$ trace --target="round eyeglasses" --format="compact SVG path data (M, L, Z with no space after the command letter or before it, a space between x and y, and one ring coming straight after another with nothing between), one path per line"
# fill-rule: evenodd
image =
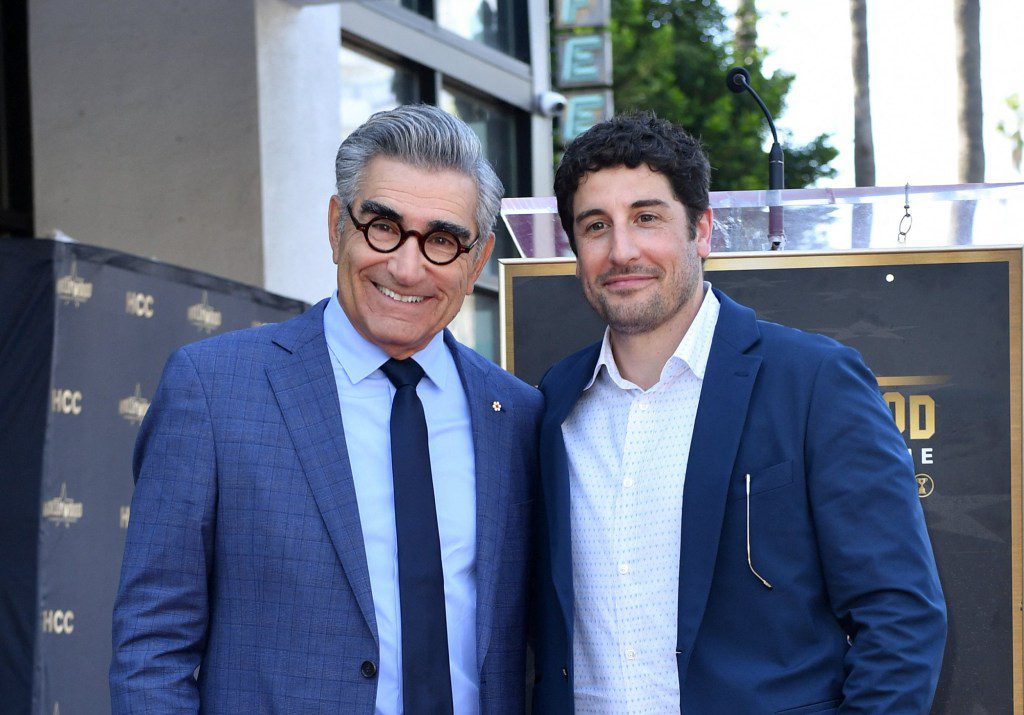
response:
M373 250L383 253L395 252L409 236L417 238L421 254L430 262L436 265L446 265L451 263L464 253L468 253L476 244L480 237L467 244L463 244L452 232L441 229L430 231L425 234L411 230L404 230L399 221L373 214L365 224L356 219L349 203L347 210L354 225L364 236L368 244Z

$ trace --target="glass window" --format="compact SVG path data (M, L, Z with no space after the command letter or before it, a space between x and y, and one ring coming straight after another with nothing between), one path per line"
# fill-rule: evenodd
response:
M472 294L467 296L460 311L449 326L456 339L496 363L500 362L498 328L499 312L497 295L478 289Z
M529 58L526 3L520 0L435 0L435 14L438 25L462 37L476 41L527 62Z
M359 51L342 47L339 54L341 81L341 103L340 110L342 138L346 137L375 112L393 108L401 104L420 101L419 81L415 71L397 64L393 64Z
M528 158L528 139L524 137L526 116L523 112L482 99L450 87L445 87L441 90L439 106L446 111L459 117L469 125L480 138L488 158L505 187L505 196L519 196L528 195L529 162ZM500 217L495 227L496 243L492 256L485 270L485 274L493 276L497 274L497 258L518 257L514 244Z
M397 6L401 6L418 13L423 13L423 0L380 0L378 1Z

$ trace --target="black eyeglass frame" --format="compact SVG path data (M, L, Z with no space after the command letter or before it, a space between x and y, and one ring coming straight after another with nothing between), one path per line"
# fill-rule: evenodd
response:
M463 253L469 253L479 241L480 235L468 244L464 244L455 237L457 252L453 257L446 261L436 261L426 254L426 241L433 235L439 233L451 235L449 231L439 230L430 231L425 234L414 230L406 230L397 220L375 214L365 223L361 222L354 216L351 203L346 206L349 215L354 225L363 235L369 247L376 252L388 254L397 251L409 237L416 237L421 255L434 265L442 266L454 263ZM368 234L370 226L378 219L384 219L396 225L399 231L400 237L394 248L382 249L374 245Z

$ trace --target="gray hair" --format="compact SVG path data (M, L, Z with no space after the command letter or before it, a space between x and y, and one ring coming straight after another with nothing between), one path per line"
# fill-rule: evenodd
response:
M336 191L344 206L353 203L360 186L363 170L372 159L379 156L395 159L423 169L453 170L474 178L477 188L476 228L480 240L476 248L481 250L497 218L504 187L484 155L479 138L466 123L434 106L423 104L411 104L376 113L347 137L340 146L336 158ZM338 228L344 225L346 214L343 210Z

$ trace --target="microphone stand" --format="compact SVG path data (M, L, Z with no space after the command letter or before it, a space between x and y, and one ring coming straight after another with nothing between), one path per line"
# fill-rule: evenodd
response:
M749 92L757 102L766 118L773 137L773 143L770 150L768 164L769 188L768 198L769 208L769 223L768 236L771 242L771 250L778 250L785 238L783 213L781 203L781 190L785 189L784 172L784 154L778 139L776 128L770 113L764 102L750 85L750 75L746 68L738 67L729 71L726 80L727 87L735 93Z

